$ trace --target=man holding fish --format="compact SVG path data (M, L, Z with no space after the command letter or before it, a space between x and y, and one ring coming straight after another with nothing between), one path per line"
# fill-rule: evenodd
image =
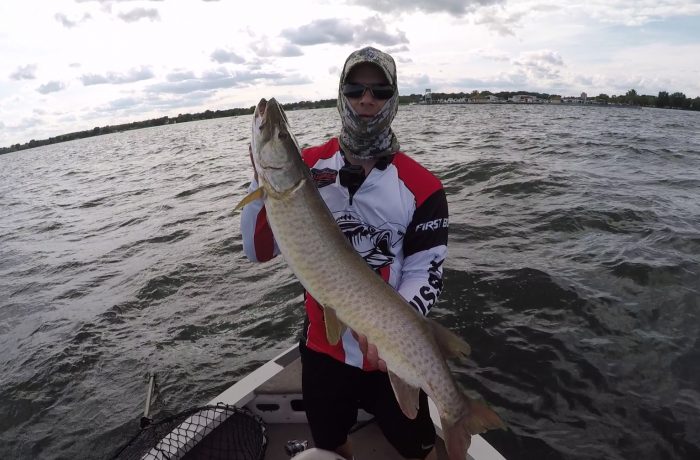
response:
M358 407L374 415L385 437L406 458L435 458L435 431L429 412L426 393L435 401L441 416L447 450L451 459L464 459L472 434L503 425L498 416L483 404L467 398L455 384L444 359L469 354L469 345L446 329L425 318L442 291L442 267L447 251L448 221L447 199L439 179L402 152L390 126L399 106L395 61L387 54L369 47L355 51L347 58L340 79L338 103L342 127L338 137L300 153L285 116L275 99L259 102L253 124L252 155L256 173L240 219L246 256L253 261L267 261L281 253L307 291L305 296L306 320L301 344L303 398L315 446L353 458L348 433L356 421Z

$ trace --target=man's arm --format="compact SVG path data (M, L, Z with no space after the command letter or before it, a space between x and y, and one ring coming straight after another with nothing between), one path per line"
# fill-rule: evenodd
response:
M436 303L442 291L443 283L443 263L447 254L448 224L448 209L446 195L441 187L432 194L416 208L404 240L404 263L398 291L407 301L423 315L427 315L430 310Z
M404 240L404 265L402 271L402 278L397 290L414 308L425 316L435 304L442 290L442 268L447 252L448 223L448 210L446 197L443 189L439 189L424 201L416 210ZM386 364L379 355L376 346L367 342L367 337L358 333L358 340L361 351L368 360L371 366L386 372Z
M242 209L241 218L241 231L243 239L243 244L244 252L249 260L256 262L265 262L277 256L280 252L273 235L272 230L267 219L263 201L259 199L248 204ZM248 195L259 187L257 170L255 168L251 143L248 147L250 160L253 167L254 177L247 191ZM264 113L264 107L261 113Z
M241 231L243 239L243 248L248 259L254 262L264 262L272 259L280 253L279 249L274 239L273 233L266 216L266 211L262 200L258 199L251 202L242 209L241 216ZM258 188L258 184L255 178L249 186L248 193L252 192Z

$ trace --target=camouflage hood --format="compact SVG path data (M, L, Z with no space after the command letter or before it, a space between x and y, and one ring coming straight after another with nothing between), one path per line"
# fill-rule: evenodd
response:
M384 157L392 154L399 150L399 143L391 128L391 124L398 110L398 92L395 62L391 56L371 47L365 47L350 54L346 61L340 78L337 105L340 114L342 126L339 138L339 143L345 154L358 159L366 159ZM370 63L376 65L382 70L390 85L394 87L395 92L391 99L387 100L384 106L376 116L369 120L361 118L352 107L342 92L342 87L352 68L361 63Z

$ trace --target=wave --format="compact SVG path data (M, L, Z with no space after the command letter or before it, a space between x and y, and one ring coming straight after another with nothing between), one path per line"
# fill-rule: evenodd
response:
M555 180L539 178L535 178L527 180L520 180L502 181L495 185L484 187L480 192L484 194L494 194L498 196L517 195L525 195L530 196L539 194L541 195L554 196L566 193L569 186L561 180Z
M188 197L196 194L203 191L215 188L221 187L230 186L237 182L229 180L228 181L220 182L215 183L203 184L197 187L180 192L174 196L176 199L181 198Z
M446 167L440 175L443 182L447 184L463 185L472 185L477 183L486 182L500 176L506 176L520 172L524 168L524 164L519 162L509 162L494 160L476 160L476 161L465 163L455 163Z
M565 208L537 213L530 219L533 231L548 231L573 233L585 230L594 229L616 234L647 233L650 225L658 221L657 214L650 210L624 209L599 210L580 206Z

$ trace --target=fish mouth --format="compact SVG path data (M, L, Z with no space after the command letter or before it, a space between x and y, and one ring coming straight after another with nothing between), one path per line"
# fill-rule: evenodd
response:
M256 107L256 111L257 115L262 116L264 115L266 107L267 107L267 100L263 97L259 102Z
M288 123L286 116L279 103L274 97L269 100L262 98L257 105L255 111L255 117L261 119L258 127L262 132L267 125L278 126L286 126ZM286 136L281 136L279 137L283 138Z
M265 114L268 102L265 98L262 98L256 106L254 116L255 120L260 119L258 126L258 130L262 131L265 125L266 118Z

